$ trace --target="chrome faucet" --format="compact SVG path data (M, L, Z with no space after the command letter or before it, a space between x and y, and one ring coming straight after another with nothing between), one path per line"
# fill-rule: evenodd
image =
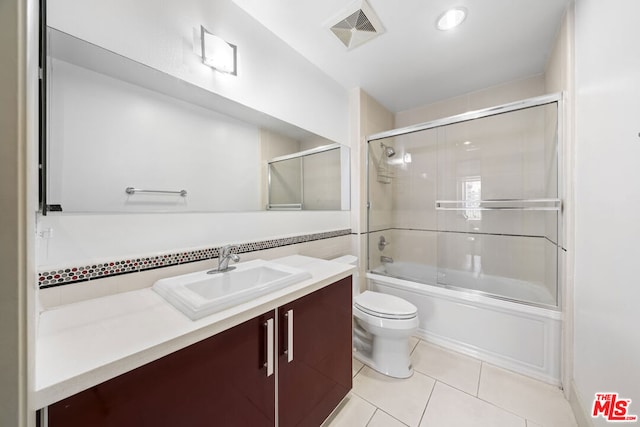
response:
M392 263L394 262L393 258L386 256L384 256L384 255L380 257L380 261L383 263Z
M228 265L230 260L233 260L235 262L240 262L240 257L236 254L231 252L234 249L238 249L238 245L227 245L219 249L218 268L208 271L207 274L211 274L220 273L233 270L237 267L229 267Z

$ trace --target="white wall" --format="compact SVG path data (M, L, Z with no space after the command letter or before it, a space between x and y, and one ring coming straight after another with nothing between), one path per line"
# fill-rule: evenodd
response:
M192 249L250 242L313 233L338 230L349 228L349 211L309 211L279 212L202 213L112 214L75 215L71 214L52 214L41 219L38 227L39 233L51 236L40 238L38 257L40 271L55 267L72 266L80 263L106 261L128 256L173 252L183 249Z
M610 3L597 0L578 0L576 4L575 18L576 38L576 178L575 237L575 355L574 379L579 397L589 410L596 392L613 391L620 393L621 397L632 399L631 413L640 415L640 384L638 380L640 355L640 289L638 275L640 194L638 164L640 157L640 56L638 52L640 4L637 0L618 0ZM600 417L596 425L608 425Z

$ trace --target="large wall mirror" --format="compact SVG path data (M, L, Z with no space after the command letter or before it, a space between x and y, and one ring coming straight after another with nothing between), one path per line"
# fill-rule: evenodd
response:
M194 212L247 211L292 208L272 200L278 192L270 183L280 179L282 187L295 187L308 194L305 199L299 193L295 209L330 210L349 210L349 152L348 148L212 93L194 85L49 27L46 76L47 122L43 198L48 210L74 213L143 212ZM278 174L274 165L288 160L301 163L297 175Z

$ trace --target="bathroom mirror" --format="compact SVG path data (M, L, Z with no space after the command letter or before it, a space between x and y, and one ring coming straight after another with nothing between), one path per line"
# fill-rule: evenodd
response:
M47 120L46 143L43 148L44 168L43 200L47 210L73 213L190 212L230 212L266 210L269 206L269 162L274 159L308 153L305 170L305 184L313 199L301 204L301 209L320 210L349 210L349 149L327 139L249 108L192 84L49 27L46 78ZM327 145L335 149L323 151ZM316 158L308 157L315 151Z

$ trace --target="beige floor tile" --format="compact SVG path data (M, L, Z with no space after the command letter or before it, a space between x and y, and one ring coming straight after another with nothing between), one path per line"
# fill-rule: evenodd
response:
M525 427L525 420L511 413L440 382L437 382L420 425L422 427Z
M412 362L414 369L458 389L475 396L477 392L481 366L481 361L422 341L420 341L417 346L412 355Z
M413 336L409 338L409 353L413 352L415 348L420 341L417 337L413 337Z
M338 409L327 420L323 425L323 427L365 427L369 422L376 411L377 408L360 397L350 392Z
M368 427L406 427L406 424L399 421L383 411L378 409L367 426Z
M478 397L521 416L545 427L571 427L577 425L570 407L559 388L485 363L482 369Z
M363 363L358 360L354 358L352 358L352 377L355 377L362 368L364 365Z
M405 379L396 379L377 373L366 365L354 379L353 384L353 392L384 411L393 417L410 426L417 426L425 408L435 382L432 378L415 371L412 377Z

